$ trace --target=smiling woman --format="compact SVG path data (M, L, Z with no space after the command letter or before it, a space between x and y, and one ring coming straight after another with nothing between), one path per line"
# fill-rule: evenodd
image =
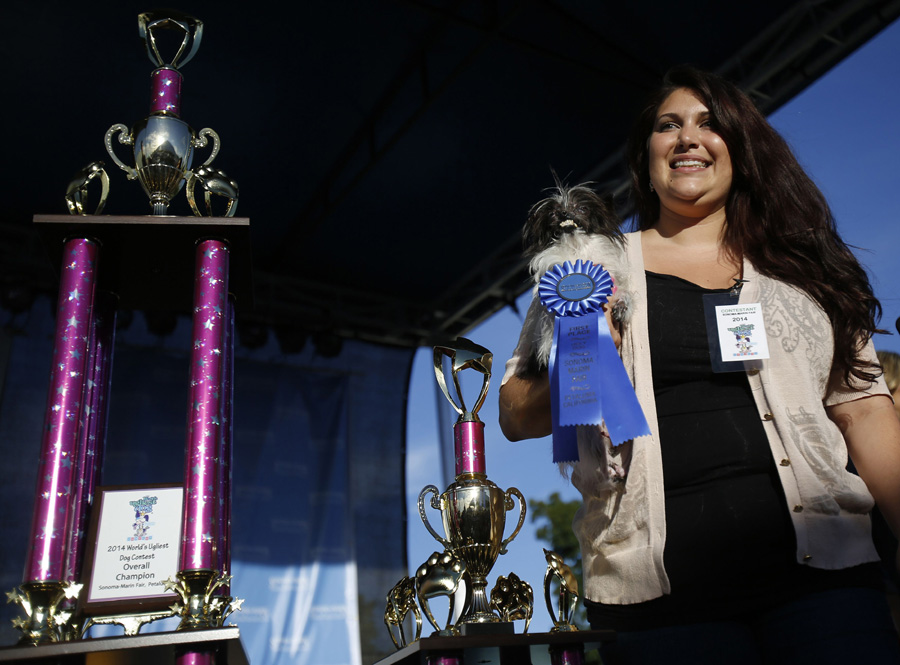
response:
M726 80L686 67L672 69L657 93L639 116L629 139L629 165L638 226L644 233L644 243L659 243L649 250L667 263L660 267L671 268L681 251L683 269L692 271L692 275L673 273L687 279L699 277L700 286L713 286L696 267L699 263L726 272L746 257L762 273L786 282L806 292L828 315L836 342L835 368L843 379L873 380L877 366L858 356L859 335L869 338L876 330L880 307L872 292L867 275L839 235L826 199L798 162L788 146L746 95ZM675 148L671 157L660 156L652 149L660 135L680 134L672 129L660 132L664 113L674 110L679 101L686 106L680 112L698 114L693 122L700 122L706 108L706 129L689 131L703 146L704 157L718 167L727 159L730 184L723 208L708 205L704 196L680 201L654 190L660 168L671 177ZM654 260L648 261L645 248L646 268L653 271ZM725 153L717 155L711 150L718 145Z
M900 652L884 600L868 514L875 499L896 531L900 531L900 430L871 343L879 308L866 275L838 234L827 202L783 141L745 94L722 78L690 68L673 69L638 119L628 147L639 232L626 234L622 269L635 288L630 319L621 323L620 353L652 433L613 447L604 427L578 427L579 459L571 475L584 500L573 525L582 545L586 603L592 628L616 628L617 642L604 646L603 663L735 664L860 662L898 665ZM540 308L532 307L501 389L502 418L526 429L550 408L545 376L528 376L527 360L542 331ZM849 452L861 476L846 471ZM570 257L606 263L609 256Z

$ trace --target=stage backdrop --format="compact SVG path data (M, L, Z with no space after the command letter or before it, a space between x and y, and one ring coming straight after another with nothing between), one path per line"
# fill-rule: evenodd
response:
M240 627L245 648L253 665L319 665L371 663L394 651L383 622L385 593L406 573L404 478L405 405L412 351L348 342L336 358L323 358L309 342L299 354L283 354L273 336L263 348L236 350L233 491L233 594L247 601L228 621ZM118 331L103 485L181 483L186 421L190 320L179 320L175 332L163 338L148 333L144 317L139 313L127 329ZM52 303L40 299L30 311L16 316L0 310L0 460L0 590L7 591L21 583L32 512L41 429L46 402L53 329ZM19 637L9 622L17 610L3 603L0 613L0 644L10 645Z

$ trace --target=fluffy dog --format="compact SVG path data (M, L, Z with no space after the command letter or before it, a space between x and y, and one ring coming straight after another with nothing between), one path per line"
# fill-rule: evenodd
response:
M517 368L516 375L525 378L538 378L547 370L552 345L554 318L537 300L537 285L546 271L557 264L582 259L598 263L612 275L616 288L610 299L612 318L620 325L624 325L629 318L634 300L626 271L624 239L620 229L620 221L609 198L600 197L587 183L567 188L555 175L556 187L551 195L535 204L530 211L523 232L525 251L535 283L535 295L525 320L516 352L520 358L528 359ZM592 492L624 487L631 456L630 443L613 446L604 428L600 427L579 428L579 454L582 459L588 457L593 461L585 467L595 469L594 475L581 481L593 486ZM559 466L563 475L568 475L570 464L565 462Z
M586 183L571 187L562 184L554 175L556 185L550 196L534 204L530 210L523 231L524 252L536 285L548 269L557 264L581 259L599 262L612 276L616 284L612 313L615 321L624 322L628 317L631 299L625 272L622 268L624 259L624 243L619 221L610 198L601 196ZM546 369L552 342L553 317L535 300L526 318L520 342L526 344L529 359L522 373L533 377Z

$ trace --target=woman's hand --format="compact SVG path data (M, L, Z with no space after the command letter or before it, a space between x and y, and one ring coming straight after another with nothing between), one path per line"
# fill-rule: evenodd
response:
M618 301L618 297L616 295L612 295L607 303L603 305L603 309L610 332L614 343L617 349L619 349L621 344L621 338L620 323L613 318L612 314Z

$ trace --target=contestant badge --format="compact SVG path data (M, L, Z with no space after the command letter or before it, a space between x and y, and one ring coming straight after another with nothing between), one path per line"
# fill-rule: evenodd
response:
M749 304L721 305L715 307L715 312L721 359L724 362L768 359L769 355L766 332L760 303L747 303Z
M602 308L614 290L613 279L604 268L587 261L577 260L552 267L541 279L538 289L541 304L556 317L549 367L553 426L554 462L578 461L576 425L604 425L614 446L650 432L649 428L613 342Z

